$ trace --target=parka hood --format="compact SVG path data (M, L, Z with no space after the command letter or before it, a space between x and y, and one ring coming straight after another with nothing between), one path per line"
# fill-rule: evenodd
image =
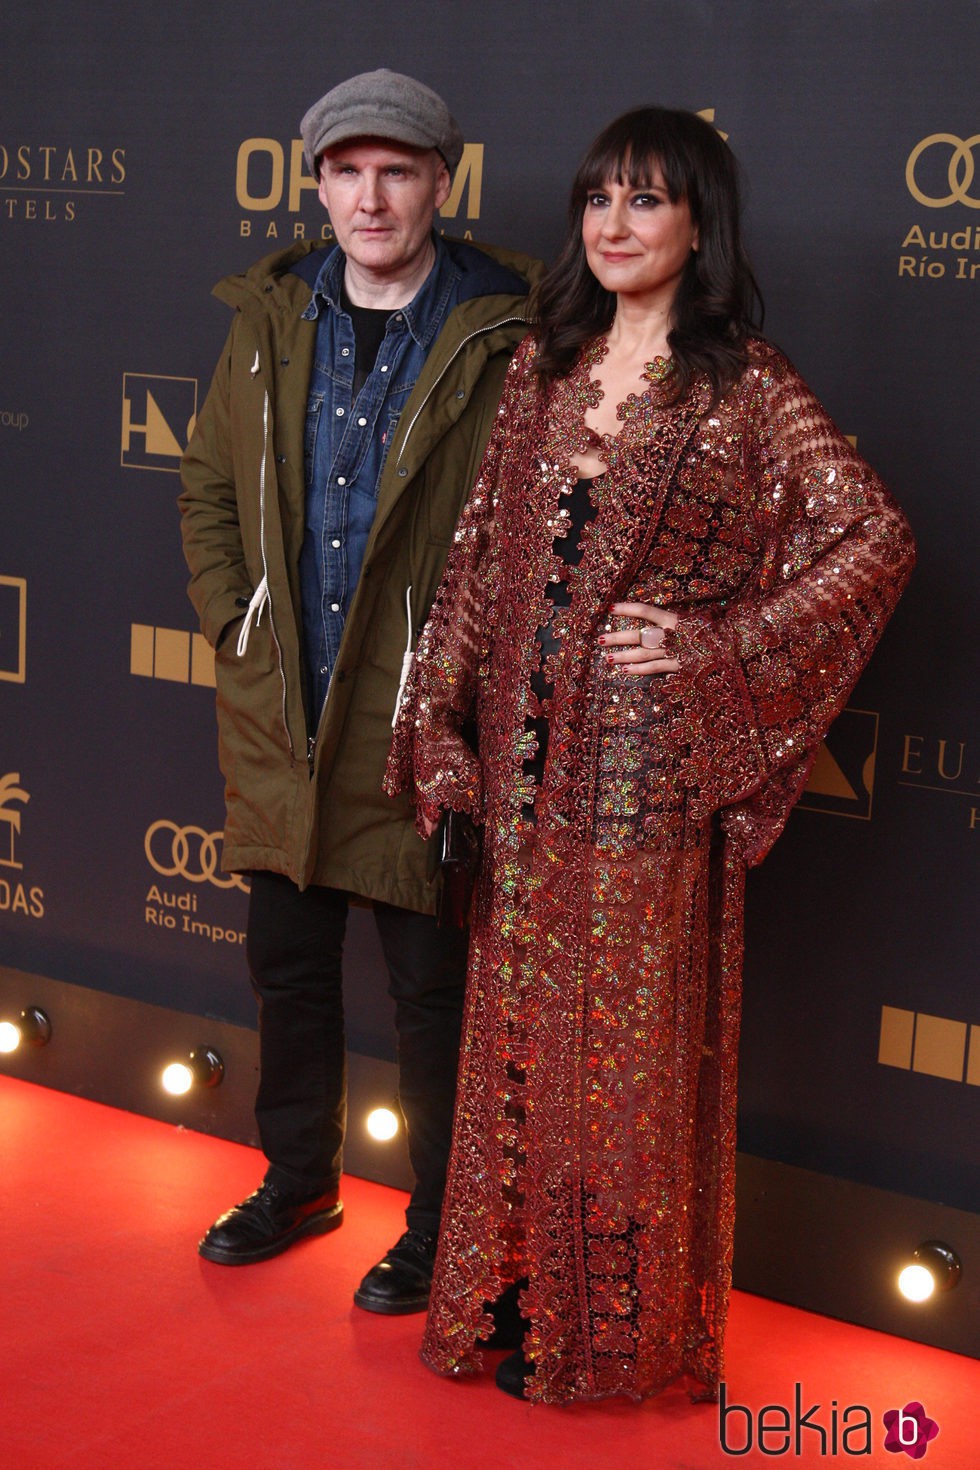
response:
M540 261L525 254L504 248L441 236L455 266L461 273L459 302L495 295L508 297L527 296L543 277L544 267ZM278 287L289 289L291 278L298 278L310 293L328 253L338 248L334 243L317 240L302 240L262 258L247 271L225 277L215 286L213 294L230 306L241 307L247 299L260 300L276 292Z

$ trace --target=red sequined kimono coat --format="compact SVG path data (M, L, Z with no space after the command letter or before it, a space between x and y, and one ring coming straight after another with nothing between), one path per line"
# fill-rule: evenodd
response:
M478 1339L491 1330L484 1304L525 1275L526 1354L536 1365L526 1396L550 1402L653 1393L685 1374L701 1398L717 1393L730 1277L744 870L764 857L803 787L815 749L844 703L908 577L914 550L905 518L782 354L756 341L741 377L713 408L703 383L672 407L663 383L621 406L622 432L601 441L608 468L596 517L583 533L583 556L569 576L570 606L553 612L561 648L552 662L553 697L542 712L529 685L539 659L535 633L553 614L548 594L575 448L598 442L581 417L600 392L586 377L606 349L600 341L544 396L531 370L536 347L529 337L515 355L479 480L463 515L440 592L416 653L389 765L388 790L416 787L421 810L464 809L485 823L484 860L476 897L455 1133L423 1359L440 1373L465 1375L482 1367ZM676 610L678 674L638 677L609 666L597 643L615 600L637 600ZM544 712L550 729L543 780L537 790L522 766L534 746L528 720ZM479 759L459 730L475 713ZM521 809L535 802L533 826Z

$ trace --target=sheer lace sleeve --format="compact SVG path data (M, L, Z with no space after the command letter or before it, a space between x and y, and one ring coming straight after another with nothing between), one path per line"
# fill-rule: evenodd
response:
M528 442L516 420L519 394L535 352L532 338L523 342L511 362L478 479L458 523L445 572L415 654L396 723L383 789L390 795L415 788L421 831L423 817L434 821L443 807L466 812L479 822L484 815L480 761L463 736L462 727L474 709L478 679L488 657L495 620L501 467L515 444Z
M762 362L751 367L736 392L747 425L743 440L743 471L765 536L765 559L752 594L726 609L688 613L677 626L676 645L682 673L668 682L687 743L688 781L707 810L726 807L725 828L740 837L748 862L758 862L772 844L803 785L818 744L843 706L896 604L914 565L914 545L907 521L872 470L837 429L810 390L781 356L769 350Z

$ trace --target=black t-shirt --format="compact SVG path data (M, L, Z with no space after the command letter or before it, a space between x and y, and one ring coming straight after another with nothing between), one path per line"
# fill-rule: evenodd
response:
M349 299L346 288L342 287L340 305L351 318L355 339L355 365L353 387L353 399L357 396L374 367L378 353L386 333L388 320L392 314L392 309L376 309L354 305Z

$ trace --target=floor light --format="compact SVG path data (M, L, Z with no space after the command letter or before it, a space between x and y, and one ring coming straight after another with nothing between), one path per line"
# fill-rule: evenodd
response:
M161 1084L166 1092L174 1096L185 1095L196 1087L215 1087L221 1082L224 1074L224 1067L221 1057L210 1047L202 1046L191 1052L186 1061L174 1062L165 1067L161 1075Z
M368 1115L366 1121L366 1127L369 1134L375 1141L386 1142L394 1138L399 1131L400 1127L398 1116L390 1107L376 1107Z
M21 1012L17 1022L6 1020L0 1021L0 1053L11 1054L24 1047L39 1047L47 1044L51 1037L51 1023L45 1012L37 1007L28 1007Z
M912 1259L899 1274L898 1284L901 1293L909 1302L920 1303L930 1300L937 1292L950 1290L958 1283L962 1271L961 1262L953 1250L942 1242L930 1240L920 1245L913 1253Z

